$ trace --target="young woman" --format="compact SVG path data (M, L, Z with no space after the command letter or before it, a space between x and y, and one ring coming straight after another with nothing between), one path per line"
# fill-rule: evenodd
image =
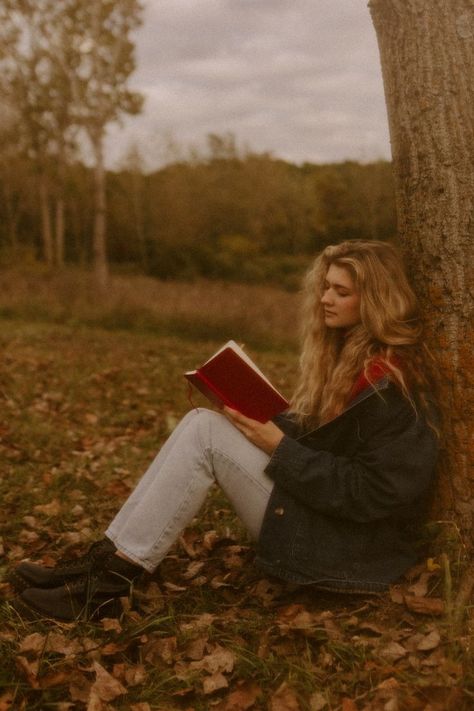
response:
M325 248L306 277L300 378L289 411L264 425L226 407L221 413L203 409L192 410L179 424L99 542L83 557L50 569L28 562L21 563L9 578L18 591L17 608L65 620L98 615L106 602L128 594L131 583L144 571L154 571L186 525L194 518L214 482L222 488L257 544L256 562L265 572L287 580L331 590L353 592L381 592L417 560L417 526L434 477L437 447L436 416L432 400L431 361L422 337L422 328L416 300L394 246L374 241L351 241Z

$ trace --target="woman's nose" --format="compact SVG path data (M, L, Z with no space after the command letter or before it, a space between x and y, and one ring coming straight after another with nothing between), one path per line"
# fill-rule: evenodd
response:
M321 303L324 304L328 304L332 302L331 293L330 295L330 290L326 290L323 294L321 298Z

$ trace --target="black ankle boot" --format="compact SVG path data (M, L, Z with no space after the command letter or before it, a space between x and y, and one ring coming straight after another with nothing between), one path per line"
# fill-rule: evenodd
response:
M111 553L103 563L100 570L96 568L91 574L80 577L63 585L52 589L40 588L30 588L23 591L17 599L18 603L14 605L19 613L29 617L29 611L36 615L65 621L97 619L106 616L115 616L121 613L121 608L119 598L129 596L134 582L143 572L142 568Z
M20 592L28 588L56 588L77 579L82 576L91 574L95 567L116 550L114 545L109 539L104 538L91 546L86 554L76 559L68 560L60 560L55 568L48 568L35 563L25 562L20 563L10 574L6 579L16 591Z

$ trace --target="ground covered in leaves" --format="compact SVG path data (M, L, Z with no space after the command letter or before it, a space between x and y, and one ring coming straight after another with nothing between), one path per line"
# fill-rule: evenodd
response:
M468 609L462 627L454 628L450 603L457 562L452 555L427 559L387 595L365 598L321 594L311 588L293 588L263 577L252 565L253 549L220 493L212 492L201 515L183 535L156 574L139 583L132 608L124 604L121 617L94 623L61 624L23 621L9 604L12 593L7 584L1 583L0 644L0 709L116 711L204 711L321 711L460 711L474 707L474 682ZM18 561L29 558L51 564L61 555L77 556L95 541L171 430L190 405L181 372L199 364L221 344L213 342L193 342L143 334L3 321L1 331L2 366L0 370L1 564L3 575ZM295 353L265 351L252 354L278 387L289 394L295 369Z

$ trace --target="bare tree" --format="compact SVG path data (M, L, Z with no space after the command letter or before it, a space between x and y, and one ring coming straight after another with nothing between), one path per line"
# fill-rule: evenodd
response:
M400 238L413 274L413 278L429 320L429 337L441 360L441 383L446 413L439 507L441 512L452 516L466 533L472 534L474 519L474 318L474 181L473 158L474 134L474 7L471 0L370 0L369 5L379 44L390 130Z

